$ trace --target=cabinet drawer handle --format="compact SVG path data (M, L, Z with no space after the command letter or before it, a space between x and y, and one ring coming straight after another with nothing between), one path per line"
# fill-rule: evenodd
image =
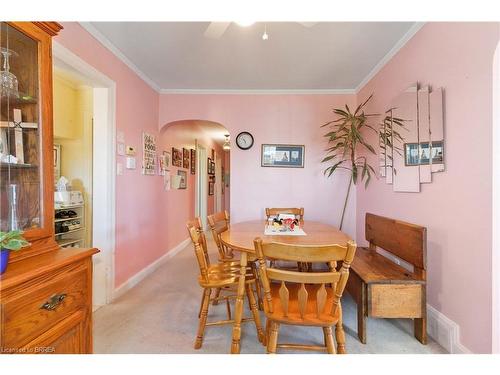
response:
M52 311L56 309L62 301L66 298L66 294L64 293L60 293L62 294L56 294L51 296L48 301L41 305L40 309L44 309L50 311Z

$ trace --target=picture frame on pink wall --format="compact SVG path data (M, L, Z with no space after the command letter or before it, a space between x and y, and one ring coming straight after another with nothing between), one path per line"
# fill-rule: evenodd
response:
M189 169L190 163L190 154L188 149L184 148L182 150L182 158L183 160L182 167L186 169Z
M191 157L190 164L190 173L194 175L196 172L196 151L195 149L191 149L190 152L190 159Z
M187 172L183 170L178 170L177 173L178 176L180 176L180 180L179 189L187 189Z
M182 151L181 150L174 147L172 147L172 165L175 167L182 167L183 163L182 155Z
M156 136L145 132L142 133L143 147L143 160L142 171L144 175L155 175L156 173L157 156L156 151Z
M304 145L273 144L262 144L261 155L261 166L264 167L304 168L305 149Z
M209 181L208 184L208 195L214 195L214 191L215 181Z

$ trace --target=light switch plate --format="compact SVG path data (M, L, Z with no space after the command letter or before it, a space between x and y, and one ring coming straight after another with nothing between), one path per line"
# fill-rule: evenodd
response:
M126 160L126 168L129 169L136 169L136 158L134 157L127 157Z
M125 144L120 142L117 145L117 151L118 155L123 156L125 155Z
M116 169L117 175L123 175L123 164L121 163L117 163L117 167Z

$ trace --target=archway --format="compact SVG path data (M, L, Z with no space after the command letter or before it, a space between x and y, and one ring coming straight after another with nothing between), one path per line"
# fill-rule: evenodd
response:
M160 149L171 153L172 160L175 164L174 155L179 151L188 150L191 159L191 152L195 155L190 162L189 169L171 164L169 168L170 178L176 179L178 174L184 175L186 171L186 187L178 190L176 186L168 193L166 206L174 209L175 214L180 220L174 220L172 210L167 208L167 214L166 221L173 226L175 221L186 222L180 219L179 215L186 219L191 219L196 216L200 217L205 227L207 215L224 210L230 211L230 188L229 184L230 166L229 150L223 150L223 145L229 132L222 124L213 121L196 119L188 119L170 122L164 125L160 131L159 143ZM172 198L168 200L168 194ZM194 166L192 160L195 160Z

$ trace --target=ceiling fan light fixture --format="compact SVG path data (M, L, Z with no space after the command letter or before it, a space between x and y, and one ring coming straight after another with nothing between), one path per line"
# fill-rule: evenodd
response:
M264 32L262 36L262 38L264 41L269 39L269 35L267 33L267 28L265 25L265 29Z
M224 137L225 137L225 141L222 147L224 151L229 151L231 147L230 148L229 134L225 134Z

